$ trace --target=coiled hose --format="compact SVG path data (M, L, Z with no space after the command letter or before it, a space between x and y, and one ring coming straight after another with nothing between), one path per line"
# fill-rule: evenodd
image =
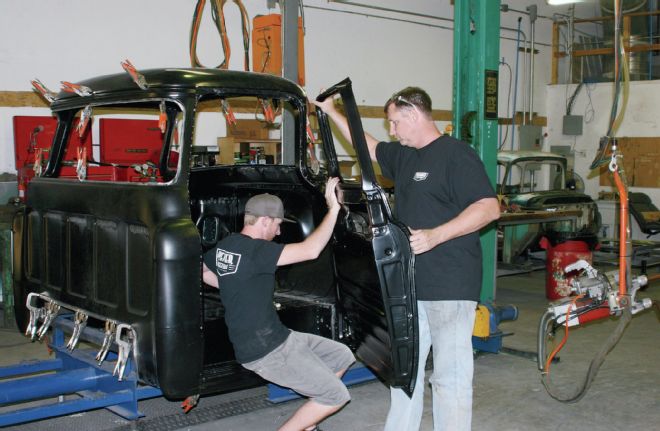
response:
M610 335L607 340L596 354L590 363L589 368L584 381L582 385L567 393L561 393L555 385L550 381L549 372L542 372L542 382L548 393L555 400L565 403L574 403L583 398L596 376L607 355L619 341L632 318L632 314L629 308L625 308L616 328ZM542 325L548 313L546 313L541 320ZM545 350L545 346L542 346L539 342L539 347ZM544 339L547 332L542 332ZM547 329L547 322L543 328ZM541 338L541 332L538 337Z

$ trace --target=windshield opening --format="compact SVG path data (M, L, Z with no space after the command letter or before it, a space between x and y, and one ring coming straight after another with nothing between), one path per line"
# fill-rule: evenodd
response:
M183 115L177 104L169 101L157 100L134 104L127 104L107 106L88 106L75 113L68 135L62 147L60 160L56 160L57 165L49 177L67 180L125 182L136 183L166 183L174 178L179 168L179 146ZM48 156L43 157L35 156L34 170L37 177L44 172ZM69 112L59 114L61 123L65 121Z
M565 187L565 176L564 169L561 163L553 161L526 161L510 164L506 170L503 164L500 164L501 168L498 173L498 186L502 194L522 193L541 192L555 190L563 190Z

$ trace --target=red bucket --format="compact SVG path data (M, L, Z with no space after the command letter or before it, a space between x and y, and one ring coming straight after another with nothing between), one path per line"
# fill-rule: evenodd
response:
M571 279L577 275L577 271L565 273L564 268L580 259L585 260L591 264L592 262L592 252L588 243L584 241L574 240L568 240L559 244L554 245L544 236L539 243L541 247L546 250L546 297L550 300L556 300L570 295L571 291Z

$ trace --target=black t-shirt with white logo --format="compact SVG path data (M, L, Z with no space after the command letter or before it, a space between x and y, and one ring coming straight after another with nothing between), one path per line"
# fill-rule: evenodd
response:
M395 200L394 211L398 220L414 229L427 229L436 227L454 218L470 205L482 198L496 197L482 163L474 150L467 144L448 136L442 136L421 149L403 146L397 142L380 142L376 151L378 161L384 175L395 182ZM415 273L417 300L479 300L482 274L481 249L478 231L451 240L415 257Z
M281 323L274 306L273 299L277 262L285 245L263 240L255 239L239 233L230 235L219 242L214 249L209 250L204 256L204 261L208 268L215 272L218 278L220 296L225 309L225 320L238 363L248 363L261 358L283 343L291 331Z

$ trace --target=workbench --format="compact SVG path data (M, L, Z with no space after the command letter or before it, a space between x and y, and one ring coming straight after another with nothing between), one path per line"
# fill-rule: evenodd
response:
M527 249L537 237L540 231L541 224L545 223L564 222L558 230L568 232L575 232L577 220L582 216L582 210L566 210L562 211L526 211L506 213L502 213L497 222L498 229L501 229L502 239L502 253L501 262L505 264L511 264L515 263L515 259Z

